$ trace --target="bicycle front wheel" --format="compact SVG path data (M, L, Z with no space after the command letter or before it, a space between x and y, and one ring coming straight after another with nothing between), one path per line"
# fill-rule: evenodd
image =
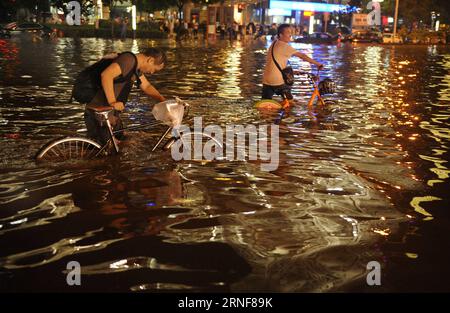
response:
M177 138L170 147L172 149L171 153L175 160L200 160L204 159L208 160L217 159L223 159L225 151L223 143L212 136L199 132L193 132L186 134L182 134L181 137Z
M100 156L104 150L101 145L94 141L86 138L78 137L68 137L66 138L58 139L51 142L46 145L38 152L36 156L36 160L41 161L50 162L54 162L70 160L82 160L91 159Z

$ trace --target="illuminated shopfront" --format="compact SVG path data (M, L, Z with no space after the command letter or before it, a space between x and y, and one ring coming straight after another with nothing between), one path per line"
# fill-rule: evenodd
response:
M321 20L317 19L316 13L323 13L323 17L328 17L330 13L347 10L348 6L340 4L331 4L312 2L288 1L271 0L269 6L268 14L271 23L286 23L302 25L307 28L309 33L313 33L315 24L320 24Z

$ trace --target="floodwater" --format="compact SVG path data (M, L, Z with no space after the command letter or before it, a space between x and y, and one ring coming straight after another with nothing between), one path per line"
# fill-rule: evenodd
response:
M306 108L310 87L304 80L294 86L296 103L280 124L280 161L277 170L264 172L257 161L174 161L167 152L150 152L162 128L132 131L120 155L89 162L62 164L36 164L32 158L41 146L54 138L84 133L83 106L68 102L74 74L110 51L135 51L148 46L163 47L169 55L166 68L148 79L167 97L179 96L192 104L191 116L202 116L204 124L264 125L273 123L277 114L257 111L253 106L260 93L267 41L189 41L180 43L164 40L114 42L102 39L60 39L53 41L14 38L0 41L0 245L0 289L4 291L263 291L297 292L348 291L450 291L450 239L449 186L450 48L442 46L319 45L295 44L296 48L325 64L324 77L331 77L337 84L335 103L324 108ZM126 125L139 125L151 120L150 113L153 101L135 91L130 97L125 118ZM66 284L67 264L75 260L82 266L81 286L73 287ZM367 286L367 263L376 260L381 266L381 286ZM311 70L307 63L292 60L295 68Z

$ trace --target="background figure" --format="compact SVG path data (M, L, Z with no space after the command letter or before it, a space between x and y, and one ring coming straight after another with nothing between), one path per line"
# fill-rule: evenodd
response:
M196 20L195 18L192 23L193 25L193 35L196 40L198 37L198 33L199 25L197 21Z
M123 20L122 18L121 33L121 39L123 40L125 39L127 35L128 19L126 16Z
M240 31L239 26L239 25L235 20L233 23L233 39L237 40L238 39L239 29Z
M254 23L252 22L250 22L247 26L247 34L251 36L252 38L253 36L256 32L256 27Z
M266 25L263 24L259 25L259 27L258 32L255 38L259 38L264 36L265 34L265 26Z
M234 31L233 24L229 23L227 25L227 30L228 36L230 41L234 39Z
M172 18L169 22L169 38L173 38L174 36L174 34L175 24L173 19Z
M220 38L221 39L225 39L226 31L226 26L224 24L220 24L222 25L219 25L218 30L219 28Z

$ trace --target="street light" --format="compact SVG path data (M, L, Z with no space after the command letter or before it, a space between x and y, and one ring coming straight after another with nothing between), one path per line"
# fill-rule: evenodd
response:
M103 19L103 5L102 0L97 0L97 18L99 19Z
M396 38L397 29L397 25L398 13L399 0L396 0L395 12L394 17L394 24L393 37Z
M130 12L131 10L132 20L132 24L133 38L135 38L136 34L137 23L136 22L137 18L136 13L136 6L134 3L132 6L127 8L127 12Z
M431 29L437 31L439 30L439 18L440 14L433 11L431 13Z
M134 34L136 30L136 23L137 25L136 20L137 19L136 12L136 5L134 4L133 3L131 11L132 15L132 28Z

